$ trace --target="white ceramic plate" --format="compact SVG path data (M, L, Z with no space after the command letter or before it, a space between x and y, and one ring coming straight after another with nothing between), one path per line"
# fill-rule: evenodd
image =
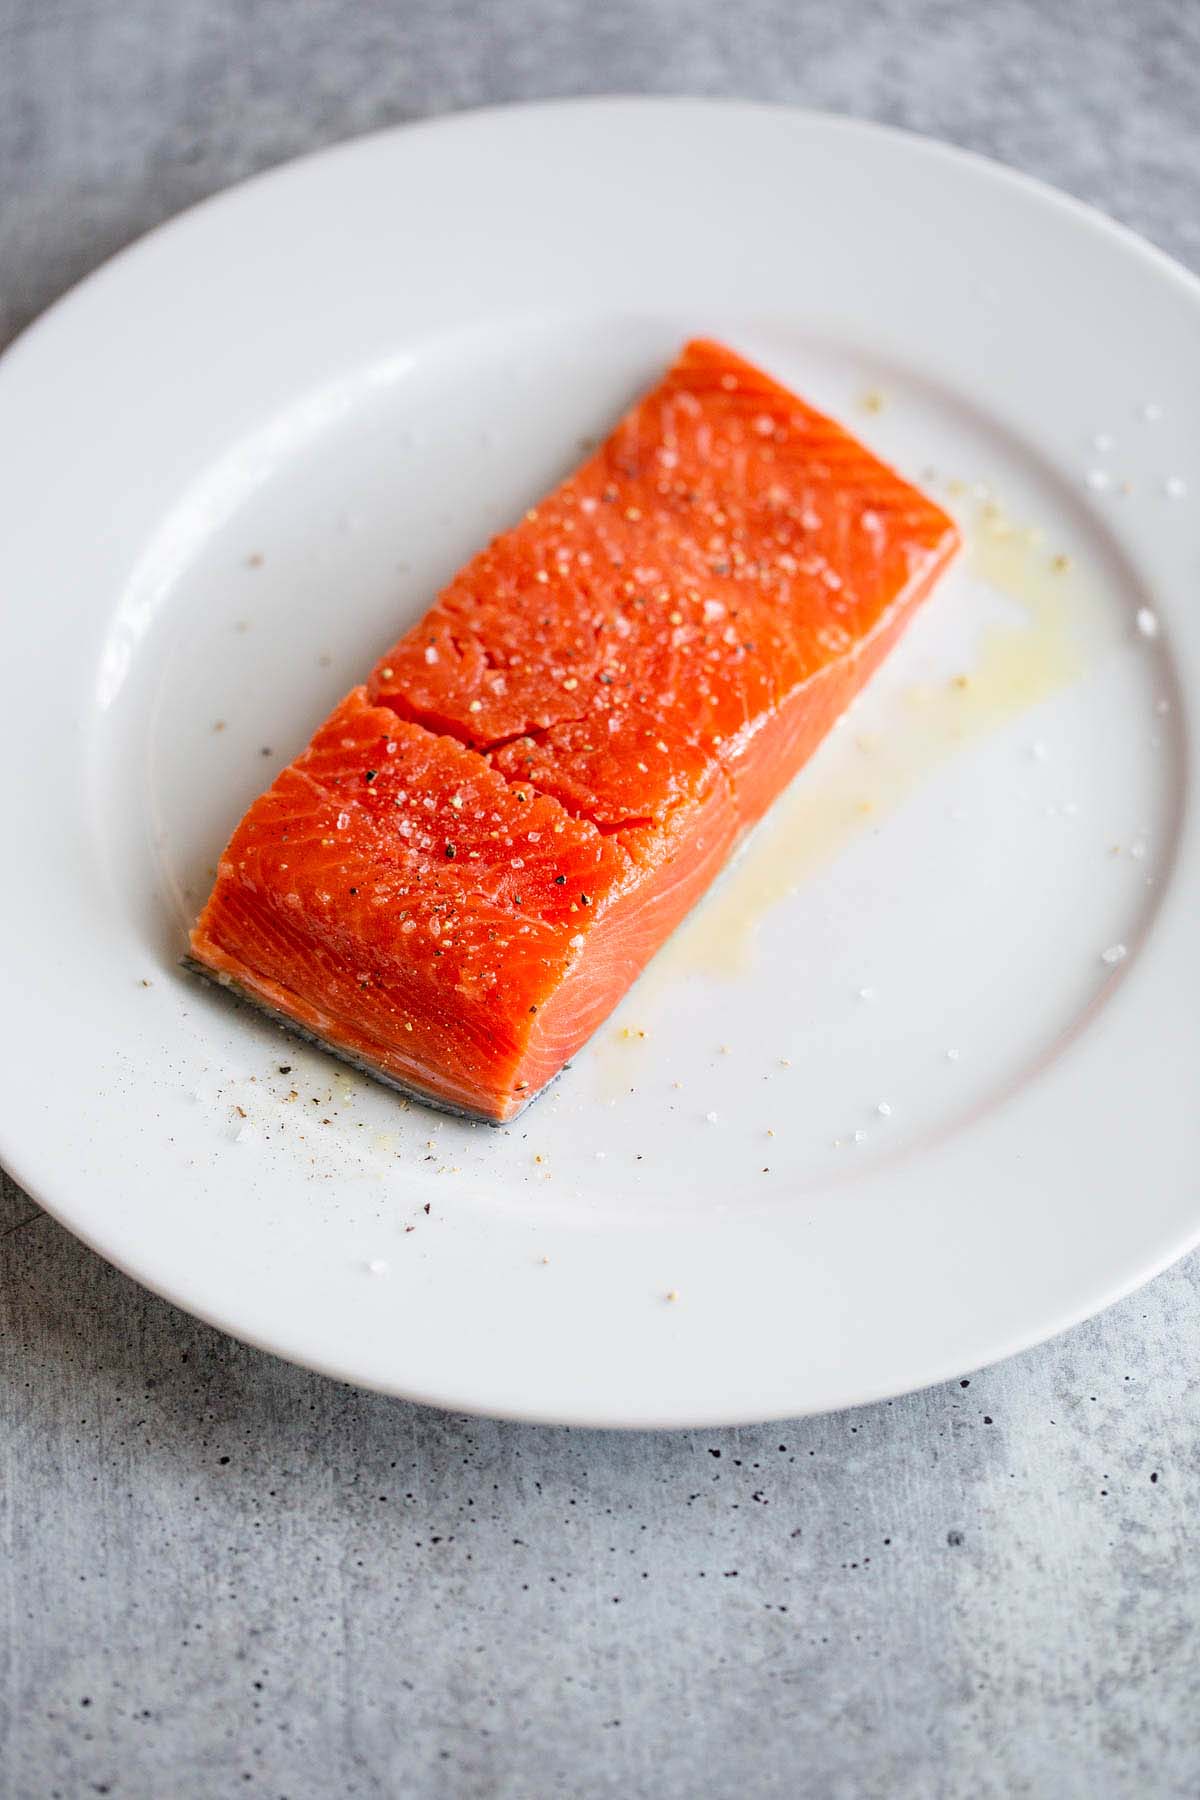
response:
M0 1142L13 1174L69 1228L154 1289L245 1339L350 1380L457 1408L588 1424L679 1425L800 1414L892 1394L976 1367L1064 1327L1147 1279L1200 1237L1197 1179L1197 765L1189 710L1200 683L1200 495L1200 287L1158 253L1068 200L976 159L867 125L737 104L616 100L508 109L373 137L285 168L193 211L100 271L30 331L0 365L3 816ZM959 513L973 545L888 666L709 900L560 1082L510 1131L473 1127L403 1104L180 973L175 962L225 837L246 803L467 553L543 491L691 333L720 334L847 422Z

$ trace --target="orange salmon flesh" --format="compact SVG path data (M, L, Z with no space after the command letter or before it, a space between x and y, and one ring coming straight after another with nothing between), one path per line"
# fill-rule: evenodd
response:
M471 560L243 817L221 859L216 885L192 934L189 962L360 1068L431 1103L496 1123L512 1120L586 1042L875 669L960 543L952 519L838 426L720 343L694 341L579 471Z

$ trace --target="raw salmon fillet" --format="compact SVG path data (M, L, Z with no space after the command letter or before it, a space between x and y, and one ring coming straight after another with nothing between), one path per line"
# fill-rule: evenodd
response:
M243 818L222 858L215 889L191 937L191 962L358 1066L433 1103L499 1123L513 1118L589 1037L868 678L959 544L951 519L838 426L722 345L695 341L582 468L473 559Z

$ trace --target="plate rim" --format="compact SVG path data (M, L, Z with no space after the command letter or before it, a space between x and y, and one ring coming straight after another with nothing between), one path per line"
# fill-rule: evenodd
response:
M595 94L494 102L371 128L247 174L188 204L109 253L28 321L0 351L0 369L14 353L100 282L124 264L203 215L263 186L301 174L308 166L366 151L377 142L450 130L466 121L483 121L515 114L543 114L623 108L721 111L785 117L825 129L895 141L936 159L946 158L972 166L982 176L1007 187L1023 188L1156 265L1162 274L1181 284L1200 301L1200 275L1130 226L1044 178L1016 168L979 151L909 127L847 113L778 101L675 93L659 95L614 91Z

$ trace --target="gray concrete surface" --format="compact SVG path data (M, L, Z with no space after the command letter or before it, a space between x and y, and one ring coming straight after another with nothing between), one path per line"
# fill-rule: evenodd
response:
M616 1437L466 1421L347 1390L240 1347L156 1301L88 1254L7 1184L0 1192L0 1618L0 1791L11 1800L103 1794L169 1800L257 1793L278 1800L336 1797L773 1796L827 1800L1200 1795L1200 1606L1195 1539L1200 1503L1200 1262L1193 1258L1093 1324L971 1381L854 1414L743 1432ZM1200 6L1181 0L1061 4L762 0L418 5L326 0L0 0L0 341L100 259L192 200L294 153L377 125L492 100L614 89L744 94L805 102L903 123L1001 157L1099 204L1193 266L1200 265Z

